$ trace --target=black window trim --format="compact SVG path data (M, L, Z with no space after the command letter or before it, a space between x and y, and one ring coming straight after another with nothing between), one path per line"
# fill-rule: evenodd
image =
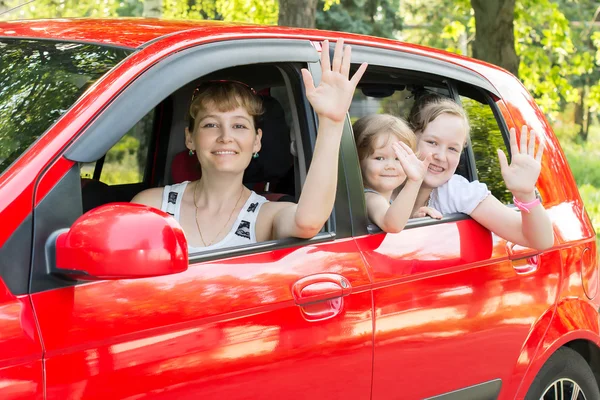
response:
M355 64L366 62L370 65L375 65L402 70L407 70L425 73L438 76L442 79L446 79L460 81L485 90L501 98L500 94L494 86L485 78L479 74L462 66L431 57L410 53L404 51L370 47L362 45L352 45L352 63Z

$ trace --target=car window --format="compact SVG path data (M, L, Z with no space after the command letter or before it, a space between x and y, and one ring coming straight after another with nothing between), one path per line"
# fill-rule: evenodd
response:
M512 194L506 187L502 176L498 159L496 149L501 149L506 152L506 145L501 131L492 109L489 105L465 96L460 96L461 101L468 117L471 129L470 134L478 180L486 184L494 196L502 202L506 204L512 204Z
M0 39L0 117L0 173L4 172L17 158L72 106L75 102L91 85L123 59L130 54L129 50L106 47L91 44L30 40Z
M470 145L463 150L455 174L460 175L470 181L477 180L486 184L493 195L506 204L512 203L512 195L506 188L501 174L496 151L499 148L507 151L501 128L487 95L480 89L462 82L449 81L441 77L414 73L385 67L375 66L368 70L355 95L350 110L351 123L364 116L374 114L390 114L408 120L415 97L430 94L451 98L459 97L469 120L471 128ZM414 219L407 227L437 222L433 220ZM378 228L371 224L367 230L371 232L380 232Z
M308 118L309 111L297 97L298 90L290 92L291 86L300 86L300 80L286 83L280 70L274 66L269 66L269 73L257 78L252 66L239 67L215 72L209 76L199 78L169 94L173 105L172 117L161 121L165 135L157 146L153 140L154 112L150 112L131 129L96 162L80 164L80 174L82 178L82 199L84 213L101 205L113 202L129 201L138 193L150 187L162 186L159 182L167 182L170 186L201 178L201 169L196 155L190 156L184 140L184 128L189 125L189 108L191 95L201 81L228 80L250 83L262 99L264 108L260 121L262 136L259 157L252 159L243 177L243 184L269 201L297 202L301 186L302 167L308 162L299 162L299 154L312 154L308 146L300 153L291 152L291 140L304 147L305 141L295 137L297 131L302 138L316 134L315 121ZM144 174L151 169L146 164L151 164L157 175L151 186L148 179L144 180ZM237 225L236 235L241 236L246 232ZM203 251L196 251L194 255L203 256ZM171 193L181 188L171 186ZM167 212L175 214L168 204ZM327 225L325 232L332 229Z
M80 174L82 178L90 179L94 179L99 175L99 181L109 185L115 185L132 184L144 182L145 172L148 162L148 149L152 136L155 111L154 110L149 113L121 138L107 153L102 161L82 164L80 167Z
M349 111L352 124L362 117L373 114L389 114L404 118L408 113L414 102L411 92L405 88L401 88L401 90L395 90L391 96L381 98L375 97L375 93L368 91L357 90L354 95Z

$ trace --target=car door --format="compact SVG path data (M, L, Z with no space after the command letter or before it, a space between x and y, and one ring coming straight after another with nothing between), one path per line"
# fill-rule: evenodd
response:
M18 271L28 271L28 262L29 256L26 248L25 257L14 250L23 250L23 246L19 241L30 247L30 241L26 238L27 228L31 228L31 217L27 221L14 231L0 247L0 398L13 400L22 399L43 399L42 349L35 321L30 299L26 292L27 276ZM24 287L19 287L19 278L23 278ZM0 219L3 214L0 210Z
M351 234L348 203L343 170L341 171L335 213L325 231L309 241L294 240L260 243L251 246L191 256L187 271L169 276L88 283L68 281L48 273L47 265L52 259L47 239L60 229L68 228L81 214L78 162L97 160L139 119L167 95L184 84L221 68L253 62L291 62L311 68L318 75L318 54L308 41L271 39L223 41L180 51L149 68L115 99L64 154L40 176L38 187L48 190L36 198L36 224L33 267L32 299L45 348L46 389L49 398L200 398L251 399L285 397L291 399L318 398L369 398L371 389L372 357L372 304L369 275ZM315 133L315 117L307 108L298 118ZM151 45L139 53L140 60L152 53ZM146 68L142 63L136 71Z
M447 215L440 221L425 218L410 220L405 229L398 234L386 234L373 227L368 231L366 216L362 223L364 235L358 235L356 241L372 273L375 323L374 346L373 399L409 399L438 398L490 399L498 397L503 384L526 369L531 350L529 339L544 332L544 324L537 325L555 301L561 268L561 258L557 251L538 252L531 249L517 249L463 214ZM373 106L376 97L353 105L356 112L362 108L398 110L393 101L405 101L419 91L435 91L453 98L466 108L471 124L471 143L465 151L462 171L469 180L482 179L500 200L510 202L511 198L504 187L494 156L496 147L503 148L510 120L504 120L500 111L502 101L490 94L496 90L479 76L453 65L446 67L442 61L394 51L353 47L353 62L369 62L370 70L362 80L381 83L380 91L373 82L364 87L363 96L372 92L380 95L395 84L398 93L407 90L407 94L393 95ZM358 167L355 180L360 180ZM363 201L357 208L365 209Z
M28 291L32 230L32 192L26 189L35 177L23 170L22 165L28 161L27 144L20 146L15 146L17 153L24 152L20 159L12 165L0 163L0 238L0 399L42 399L44 394L42 357L43 351ZM12 141L18 143L15 137L4 137L6 143ZM8 99L2 98L3 105L8 104ZM6 114L0 113L1 121Z

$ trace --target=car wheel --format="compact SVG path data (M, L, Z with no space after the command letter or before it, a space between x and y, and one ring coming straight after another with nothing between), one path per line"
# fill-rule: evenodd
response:
M566 347L558 349L549 359L539 372L527 393L526 400L560 400L564 399L577 400L596 400L600 399L600 392L592 371L583 357L575 351Z

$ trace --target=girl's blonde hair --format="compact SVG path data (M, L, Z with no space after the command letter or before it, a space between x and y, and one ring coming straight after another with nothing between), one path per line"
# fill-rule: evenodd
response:
M262 99L256 94L254 90L242 82L234 81L208 81L199 85L194 92L189 110L190 130L194 131L196 117L200 111L210 108L215 108L220 112L228 112L240 107L245 109L249 115L253 117L255 128L259 126L260 122L260 117L264 112Z
M417 136L424 131L429 124L442 114L448 114L456 116L463 120L466 132L466 137L469 137L470 127L469 122L466 114L463 108L451 99L435 94L430 94L422 97L415 102L409 114L408 122Z
M353 124L353 130L359 158L362 161L371 155L375 151L374 144L378 133L387 133L395 136L401 141L408 145L414 151L416 151L416 136L407 123L401 118L387 114L373 114L361 118Z

